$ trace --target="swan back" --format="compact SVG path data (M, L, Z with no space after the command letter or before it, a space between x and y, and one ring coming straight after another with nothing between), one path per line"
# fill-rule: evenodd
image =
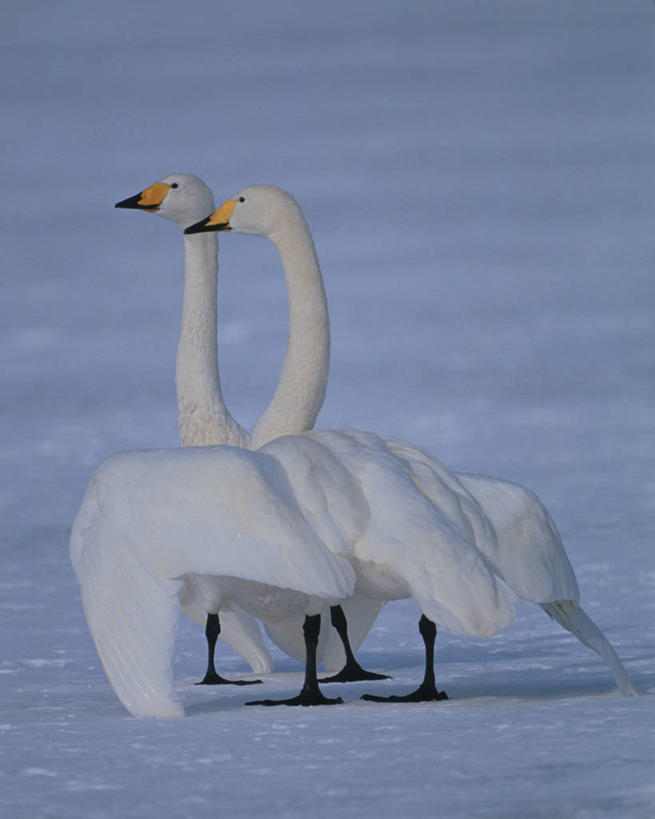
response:
M333 449L323 443L320 437L305 434L284 436L271 441L257 451L276 458L287 475L304 517L312 528L334 553L350 557L355 544L363 537L370 524L370 508L359 482L349 469L349 464L336 457Z
M440 490L432 497L427 495L417 477L424 462L398 456L385 440L369 433L349 431L339 434L338 448L346 448L353 471L358 477L370 508L371 526L354 550L358 565L380 565L397 578L402 578L420 609L432 620L457 633L489 637L510 624L515 614L511 597L492 572L476 541L476 532L489 530L475 505L466 506L436 469L432 477L435 486L440 483Z
M419 485L410 460L399 457L383 439L373 434L354 430L326 431L321 430L282 438L267 444L262 450L274 455L284 466L304 515L311 521L322 508L329 518L341 521L349 520L345 537L357 575L357 591L374 598L389 599L412 596L421 610L431 619L458 633L489 637L510 623L515 615L511 599L501 582L497 580L475 542L475 532L490 527L477 520L469 519L463 506L443 479L438 497L429 498ZM476 504L471 502L472 517L483 517Z

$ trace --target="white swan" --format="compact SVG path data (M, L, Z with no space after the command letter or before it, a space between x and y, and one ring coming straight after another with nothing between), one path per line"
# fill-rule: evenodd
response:
M496 573L519 597L537 603L553 618L601 656L607 662L622 693L633 696L636 692L616 653L602 633L579 605L579 590L575 576L556 527L542 503L530 490L507 481L480 475L466 475L448 472L448 481L455 481L483 511L494 535L475 542ZM268 236L271 217L258 202L250 202L253 190L246 188L205 219L188 228L186 232L233 230L243 233ZM438 506L442 501L441 483L446 477L441 464L428 454L405 442L387 438L385 442L394 455L407 460L416 476L439 474L440 478L434 488L429 478L425 477L424 490ZM293 644L294 629L278 626L268 632L290 653L299 654L299 647ZM358 625L356 611L349 618L349 627ZM363 639L362 631L358 630L358 640ZM370 627L367 619L364 629Z
M183 307L176 363L176 385L180 439L183 446L198 446L216 444L248 445L249 435L230 414L223 399L218 369L217 319L218 244L215 236L184 236L185 266ZM183 592L184 612L204 626L208 645L208 667L202 682L206 684L244 683L238 680L227 680L216 673L214 662L214 652L218 635L245 659L255 673L266 673L272 670L272 660L255 619L237 608L222 611L220 621L217 614L203 611L200 603L202 596L194 578L188 577ZM136 209L157 214L175 223L183 230L215 207L212 192L198 177L186 174L172 174L149 186L137 194L117 203L114 207Z
M321 431L273 439L255 452L228 446L125 453L113 456L100 466L90 482L71 532L70 552L89 628L110 682L125 707L134 715L178 716L184 713L172 686L171 659L182 582L188 574L212 580L204 589L209 611L233 602L266 622L286 622L300 610L305 615L306 677L302 693L284 704L320 704L338 701L324 699L316 681L316 649L320 626L320 607L351 595L356 586L373 598L388 600L411 596L421 611L427 645L434 642L434 621L460 633L488 637L512 622L513 605L475 545L493 537L493 529L479 507L443 466L439 475L434 464L421 465L421 475L378 436L356 431ZM433 699L442 698L432 679ZM429 499L424 482L439 499Z
M312 429L325 395L329 363L329 320L322 278L311 235L296 201L288 194L272 186L252 186L248 202L266 216L267 236L274 242L282 260L288 294L290 328L282 372L273 399L256 424L251 437L230 414L222 396L218 366L217 331L217 310L218 250L215 234L185 235L185 271L183 308L176 367L176 383L181 444L187 446L226 444L253 448L279 435ZM264 673L271 670L271 659L253 619L237 609L207 615L199 606L198 579L187 578L182 594L185 612L206 626L208 645L208 667L203 682L215 684L229 682L215 672L214 650L218 634L248 661L255 672ZM184 229L214 209L212 192L197 176L172 173L137 194L116 204L117 208L133 208L156 213ZM350 678L375 679L385 676L363 671L353 659L350 643L357 649L379 612L381 603L360 597L343 602L348 618L354 621L349 642L337 607L332 613L350 658ZM343 666L344 650L341 641L324 629L318 653L330 670ZM285 651L290 633L292 653L303 662L302 618L279 634L271 623L268 631Z

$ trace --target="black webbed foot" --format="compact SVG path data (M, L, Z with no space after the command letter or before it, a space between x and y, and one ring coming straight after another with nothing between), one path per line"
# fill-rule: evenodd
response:
M197 685L235 685L242 686L256 684L261 684L263 681L258 679L254 680L233 680L227 679L214 672L213 673L208 671L202 681L195 683Z
M363 700L378 702L419 702L440 701L449 699L446 692L438 691L434 685L431 686L422 684L414 691L406 695L391 695L387 697L365 694L360 698Z
M298 706L333 705L343 703L342 698L326 698L318 689L315 691L302 691L298 696L283 700L274 700L270 699L258 701L247 702L246 705L252 705L275 706L279 705Z
M368 671L360 666L356 660L353 662L347 662L341 670L336 674L319 680L320 683L335 682L368 681L372 680L389 679L389 675L380 674Z

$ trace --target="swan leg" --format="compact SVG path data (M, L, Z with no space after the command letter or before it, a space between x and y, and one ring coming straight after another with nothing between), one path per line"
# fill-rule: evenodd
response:
M420 686L413 692L405 696L392 695L388 697L384 697L364 694L360 699L378 702L416 702L437 701L448 699L447 694L436 689L434 669L434 648L437 630L434 622L422 615L419 622L419 630L424 642L426 659L424 678Z
M389 675L380 674L368 671L362 668L356 659L352 651L347 631L347 621L341 605L331 606L330 612L331 614L331 623L336 630L342 642L346 657L346 662L342 669L337 673L329 677L321 678L320 682L343 682L369 680L388 679Z
M263 705L267 706L284 705L296 706L325 705L338 704L343 702L342 698L331 699L324 697L318 685L316 666L316 658L321 616L319 614L311 616L307 615L304 622L303 629L306 651L306 663L304 684L300 694L295 697L284 700L265 700L248 702L247 705Z
M200 685L222 685L226 684L243 685L258 684L262 682L261 680L229 680L219 675L216 671L214 661L215 647L221 630L219 616L218 614L208 614L206 623L205 632L208 649L208 664L206 673L202 681L195 684Z

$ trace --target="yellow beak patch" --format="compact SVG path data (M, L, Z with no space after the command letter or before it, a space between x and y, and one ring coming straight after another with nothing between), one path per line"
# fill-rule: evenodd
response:
M205 225L207 227L216 225L225 224L229 225L229 221L232 215L236 205L236 201L229 199L206 220Z
M145 207L149 209L155 209L159 207L168 193L171 187L169 184L162 182L157 182L142 191L138 202L138 206Z

